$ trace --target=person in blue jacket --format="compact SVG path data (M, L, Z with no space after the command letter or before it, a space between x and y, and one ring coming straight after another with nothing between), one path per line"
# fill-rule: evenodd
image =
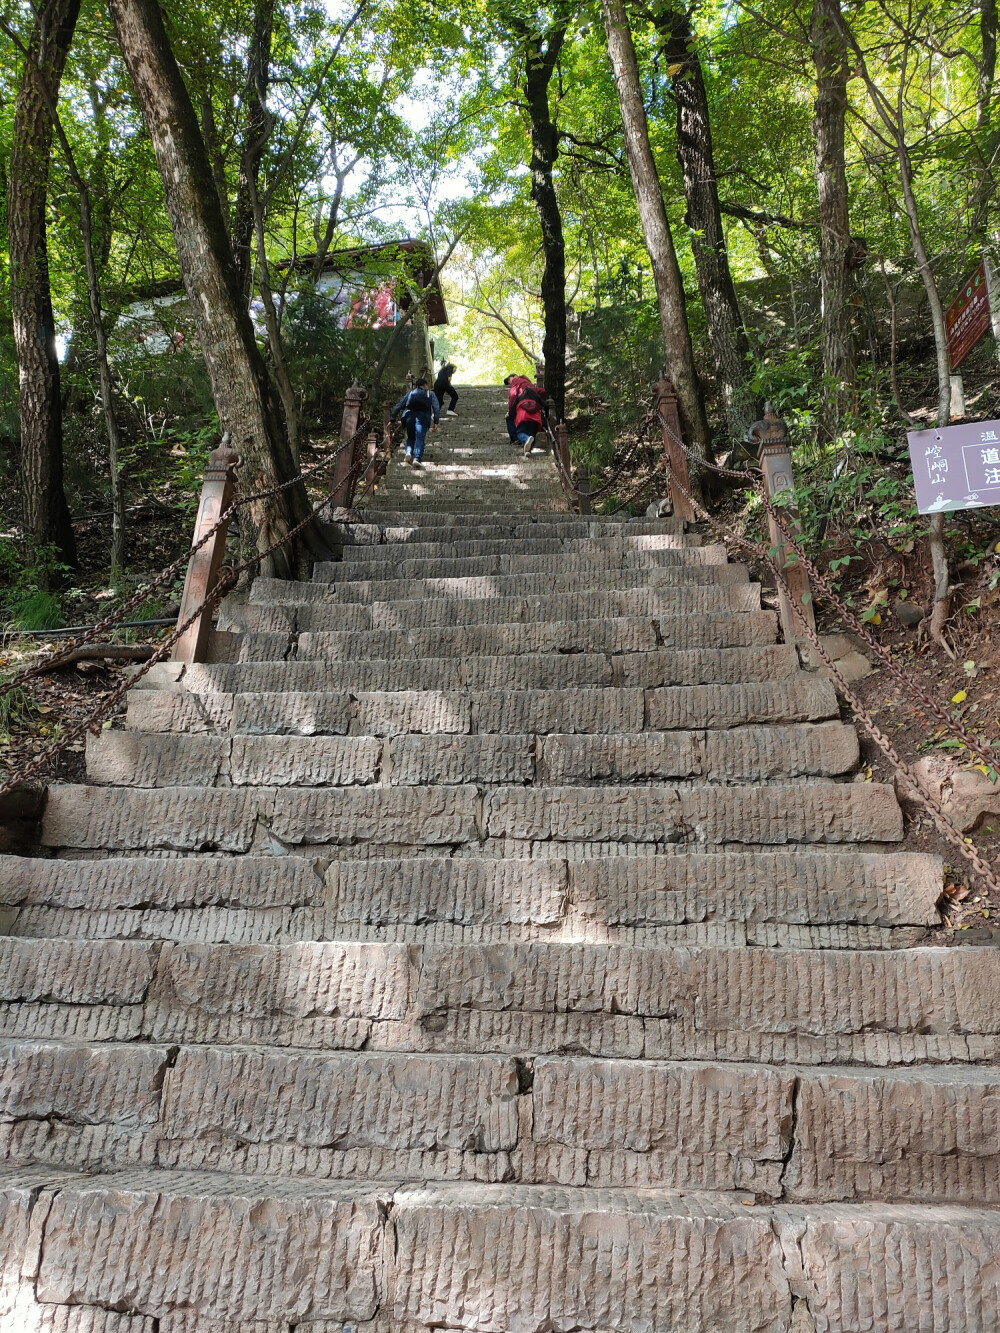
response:
M392 410L391 416L393 421L401 417L406 429L406 445L403 462L412 462L416 466L421 465L426 438L429 431L437 432L440 418L440 405L437 397L427 386L427 378L421 377L412 389L403 395Z

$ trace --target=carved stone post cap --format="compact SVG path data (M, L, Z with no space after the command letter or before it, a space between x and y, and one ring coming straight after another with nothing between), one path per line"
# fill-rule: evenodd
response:
M676 396L676 389L665 368L661 370L657 386L657 397Z
M206 476L210 473L225 473L230 469L239 465L239 455L230 445L231 435L227 430L222 437L220 443L209 455L206 467Z
M778 452L789 449L790 439L786 422L774 413L771 403L766 402L763 418L749 426L748 437L759 444L761 454Z
M354 401L362 401L367 397L367 393L361 386L356 379L346 392L346 399Z

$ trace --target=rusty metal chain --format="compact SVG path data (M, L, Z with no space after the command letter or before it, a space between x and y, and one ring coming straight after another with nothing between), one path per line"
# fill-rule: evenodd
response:
M972 867L977 876L990 891L1000 895L1000 881L973 843L962 834L948 818L943 809L916 773L905 763L892 743L874 720L826 650L818 634L796 601L780 567L763 545L733 532L708 512L705 508L675 476L671 475L670 481L690 502L694 510L728 545L739 547L755 556L769 566L806 636L836 681L839 692L875 743L928 812L938 830Z
M128 616L130 612L167 584L240 508L272 497L331 465L346 448L352 447L368 428L367 420L363 422L350 438L341 442L335 451L293 477L266 490L234 498L215 523L203 536L122 604L79 637L72 640L64 647L17 673L7 681L0 682L0 698L36 675L59 668L77 648L94 641ZM299 532L312 519L299 525L294 531Z
M812 560L807 556L788 529L780 511L767 493L762 474L748 471L740 472L723 468L702 458L681 441L661 415L660 421L673 440L693 462L721 474L747 481L754 487L764 507L782 535L783 544L794 553L797 560L840 618L863 640L901 685L973 754L988 767L995 770L1000 766L1000 757L984 748L977 737L949 714L922 686L899 665L888 649L878 642L863 623L841 599ZM673 483L683 489L675 479Z

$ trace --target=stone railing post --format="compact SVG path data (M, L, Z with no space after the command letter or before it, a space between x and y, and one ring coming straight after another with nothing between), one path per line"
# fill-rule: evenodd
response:
M696 517L692 503L679 487L691 494L691 485L687 457L677 441L683 438L676 393L672 382L662 372L656 388L656 408L661 419L661 430L665 459L670 480L670 496L674 514L684 520L692 522ZM679 484L674 486L674 477Z
M574 475L574 483L577 493L577 504L580 515L590 515L591 511L590 486L590 480L589 467L580 464Z
M354 469L356 442L354 447L343 449L336 457L330 484L330 508L347 507L350 502L349 493ZM350 439L357 431L363 404L367 395L356 381L348 390L345 399L340 440L342 444Z
M192 544L196 544L218 523L221 515L231 504L235 487L238 456L229 446L230 435L226 433L218 447L210 454L205 473ZM187 570L178 621L182 625L206 597L215 584L224 561L228 527L228 520L222 522L210 540L191 556ZM207 605L202 612L181 635L173 647L171 659L178 662L193 663L205 661L212 620L213 605Z
M768 402L763 419L750 427L750 436L758 442L760 462L767 494L774 500L794 489L789 433L785 422L777 418ZM769 517L770 541L776 564L781 568L790 593L811 628L815 630L815 618L808 575L789 548L774 519ZM807 636L783 589L779 586L779 609L785 641L789 643L808 642ZM782 524L791 538L799 532L797 513L793 506L787 505L781 510Z
M564 489L569 489L572 477L568 437L568 427L564 421L558 423L555 428L556 447L561 465L560 476Z

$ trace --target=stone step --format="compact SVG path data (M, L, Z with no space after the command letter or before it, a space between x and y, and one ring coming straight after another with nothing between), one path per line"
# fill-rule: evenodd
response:
M596 591L516 598L460 599L430 598L366 604L307 601L266 604L228 598L221 605L218 626L225 631L283 633L368 630L505 624L653 616L714 618L720 613L760 611L760 584L748 584L730 586Z
M676 549L606 550L588 542L578 552L564 550L557 554L525 553L521 544L504 553L492 555L415 557L411 548L397 552L400 561L390 568L369 568L357 561L317 562L313 567L313 580L318 583L354 582L373 577L399 579L430 577L454 577L548 573L568 575L593 571L681 568L691 565L727 565L729 557L727 548L721 545L691 546Z
M758 1199L818 1203L875 1199L891 1202L948 1203L974 1196L980 1204L1000 1204L1000 1144L995 1133L995 1107L1000 1098L1000 1070L975 1067L870 1070L546 1056L520 1060L509 1056L388 1053L332 1053L261 1048L95 1044L0 1040L0 1142L7 1167L55 1166L104 1171L156 1163L170 1168L331 1179L430 1179L752 1192Z
M174 663L158 663L139 681L136 690L167 690L200 694L346 691L379 692L468 689L493 691L505 689L543 690L587 686L610 686L647 688L755 683L803 678L793 645L769 644L727 649L661 649L620 654L589 652L545 652L516 655L409 659L376 658L329 661L242 660L181 667Z
M204 944L287 944L303 942L342 941L427 945L504 944L527 942L611 943L634 947L729 947L750 946L769 949L899 950L927 944L928 929L917 926L871 926L710 921L663 925L620 926L603 924L577 916L555 927L532 922L473 924L408 922L374 925L339 919L332 910L321 908L240 908L208 907L176 909L116 909L108 911L43 907L26 907L2 912L2 929L12 937L42 939L109 939Z
M64 785L51 787L42 827L41 845L56 849L145 850L246 852L365 844L411 846L463 846L471 853L493 855L538 843L680 844L763 844L894 841L902 837L902 815L891 786L806 779L758 786L663 785L634 788L574 786L479 788L471 786L337 788L259 787L228 790L178 786L144 790Z
M679 518L634 519L610 528L607 522L568 514L553 516L538 514L527 520L518 515L499 514L457 527L443 520L432 524L414 524L405 519L390 523L381 522L344 524L334 523L334 530L344 547L360 545L386 545L495 541L505 540L516 542L540 540L621 539L643 536L667 535L682 536L687 524Z
M444 944L339 941L256 944L0 938L0 1036L80 1041L266 1045L284 1048L529 1055L582 1054L604 1057L822 1065L990 1064L1000 1055L1000 1015L994 999L1000 982L1000 951L987 948L918 948L844 951L784 948L640 947L605 942Z
M670 565L645 569L614 569L588 568L576 573L535 573L438 578L341 581L337 583L296 583L286 580L257 578L250 589L250 601L257 604L308 603L328 604L394 602L428 598L476 599L577 594L586 591L620 591L746 585L750 575L745 564L711 565Z
M458 1330L669 1329L684 1333L794 1333L807 1327L792 1310L804 1310L816 1330L860 1329L869 1309L877 1312L878 1333L993 1331L1000 1286L994 1255L1000 1240L1000 1214L989 1209L911 1204L754 1204L753 1195L684 1191L446 1182L405 1186L145 1168L91 1176L36 1167L0 1177L11 1302L16 1300L18 1327L68 1329L75 1333L286 1333L289 1328L390 1328L410 1333L445 1327ZM94 1311L95 1322L66 1324L78 1312Z
M400 659L433 657L506 656L543 652L562 653L608 653L651 652L660 647L691 648L727 648L773 644L777 633L777 617L771 610L739 613L717 613L709 617L675 615L556 621L544 620L515 623L431 626L426 628L304 632L298 636L296 659L351 660L378 658ZM288 643L285 635L247 634L240 649L244 660L267 660L274 654L287 655Z
M653 928L719 922L808 925L923 926L936 924L944 874L938 857L909 853L868 853L830 849L792 848L770 852L672 850L653 857L584 861L434 857L331 861L324 874L312 859L282 856L61 859L0 858L0 905L64 912L160 908L170 912L207 907L230 909L321 909L337 922L368 926L449 924L458 926L525 925L563 929Z
M239 735L286 735L515 734L597 734L706 728L721 729L752 724L814 722L837 717L840 707L830 681L804 674L789 680L736 685L698 685L645 690L613 687L539 690L437 690L306 692L295 691L231 694L179 690L134 690L129 697L127 724L131 730L150 732L204 732Z
M348 545L343 547L341 564L356 571L365 566L390 568L401 561L493 556L601 554L620 558L626 554L651 551L680 551L701 546L700 536L675 534L617 535L594 537L522 537L444 540L373 545Z
M494 518L499 522L525 526L537 523L571 525L584 521L612 531L629 529L634 525L665 520L637 519L623 512L615 515L592 514L582 521L578 514L569 512L561 513L531 511L517 512L499 512L494 515L478 511L444 513L422 506L418 509L393 511L374 508L335 511L333 517L336 526L349 528L357 524L369 524L380 528L400 526L453 527L478 527Z
M107 730L86 738L87 779L95 784L129 787L228 786L400 786L594 783L642 783L677 778L727 783L810 776L837 776L855 769L859 755L854 727L831 722L796 726L742 727L727 730L603 735L517 734L488 735L306 736L240 735L233 737Z

